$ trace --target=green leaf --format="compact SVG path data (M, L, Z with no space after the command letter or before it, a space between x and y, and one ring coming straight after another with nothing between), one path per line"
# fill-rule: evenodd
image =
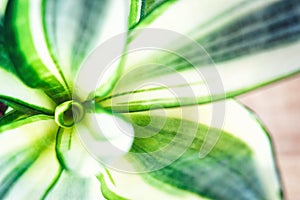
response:
M126 198L120 196L109 189L105 181L104 176L103 174L102 174L97 177L101 184L101 191L103 196L108 200L126 200Z
M30 88L21 81L12 73L2 68L2 64L0 62L0 83L2 86L0 89L0 101L18 110L21 110L35 112L39 112L47 114L54 114L55 104L42 90Z
M23 126L15 125L19 122L12 122L8 125L14 127L13 129L5 130L1 129L0 140L1 149L0 156L1 163L0 166L0 195L1 199L21 199L19 198L36 199L41 197L41 196L48 187L54 177L59 167L54 151L54 138L57 127L53 119L46 119L42 117L33 121L28 119L27 123L23 123Z
M129 28L132 29L138 27L140 28L148 24L161 14L161 12L174 2L176 1L174 0L131 0L130 10L129 23Z
M30 113L26 113L15 110L13 110L9 112L2 117L0 119L0 132L1 132L16 128L25 124L32 123L30 122L34 122L37 120L43 120L52 119L54 118L46 115Z
M80 199L87 199L96 200L103 199L103 196L101 195L99 183L95 176L94 178L81 177L69 172L65 171L63 171L55 186L52 189L47 195L44 199L60 199L62 198L67 200Z
M97 1L91 0L82 0L76 1L68 0L64 1L56 0L43 0L43 6L44 26L46 34L47 43L53 58L61 67L62 71L69 83L73 84L74 78L77 74L80 67L84 60L99 46L115 35L126 32L127 28L127 20L129 5L127 5L127 1L117 1L101 0ZM125 45L125 34L124 37L124 41L117 44L113 50L122 52ZM120 72L117 66L112 76L117 76ZM105 53L110 52L111 49L106 49L102 57L106 57ZM102 58L98 56L98 62L102 62ZM97 65L94 70L100 70ZM108 90L112 87L109 85ZM105 66L101 66L104 70ZM113 84L109 82L108 85ZM86 76L84 81L86 82ZM79 87L84 84L79 85Z
M9 55L6 49L5 43L5 38L4 34L5 32L5 28L3 26L3 19L1 19L0 24L0 67L8 71L14 72L15 74L15 70L11 61L9 57ZM3 16L2 16L3 18L5 17Z
M213 2L192 0L176 2L151 24L147 28L162 28L190 36L191 39L177 35L173 32L158 30L147 30L137 30L138 35L129 45L127 49L129 53L124 64L125 71L110 96L96 98L96 102L106 108L119 112L126 112L141 111L159 107L173 107L207 103L213 101L235 96L300 72L298 51L300 44L300 27L298 21L300 17L298 10L300 6L299 1L282 1L278 2L268 1L249 1L243 2L229 1L223 6L216 7ZM180 16L175 24L171 22L174 16ZM155 33L160 35L157 40L151 40ZM135 51L140 45L147 50Z
M217 199L281 199L281 190L273 155L271 143L265 130L248 110L233 101L227 101L224 128L220 133L218 128L208 128L211 119L212 111L211 105L199 107L183 108L191 110L200 109L201 120L198 124L199 116L183 118L178 109L165 110L165 115L144 112L130 114L130 118L134 123L135 132L137 136L128 159L129 165L135 167L139 174L124 173L110 170L114 183L108 184L111 190L129 199L196 199L200 198ZM214 147L204 156L198 155L204 144L210 143ZM213 137L218 137L216 143Z
M130 27L139 21L140 15L141 5L142 1L140 0L131 0L130 7L130 12L128 26Z
M0 158L0 195L1 199L20 199L24 198L29 199L60 199L64 196L64 199L101 199L100 187L96 177L91 178L80 176L79 172L75 173L69 169L64 169L60 159L57 159L57 142L55 146L55 137L58 128L53 119L37 115L19 120L13 121L3 127L8 126L10 127L2 130L3 126L0 126L0 143L1 147ZM71 145L77 151L73 151L74 155L68 154L66 159L69 161L76 158L81 158L80 150L73 139ZM89 167L84 169L90 174L91 164L87 159L81 159L82 164ZM64 141L58 137L60 148L64 145ZM66 132L64 137L70 138ZM70 163L76 167L75 162Z
M71 97L70 95L68 87L61 72L59 67L54 63L49 54L44 35L42 20L41 1L27 1L13 0L8 2L8 3L5 15L5 35L6 39L5 44L9 53L9 55L19 78L26 84L31 87L41 89L57 103L59 103Z
M32 113L36 113L40 112L48 114L53 114L55 106L54 102L44 94L44 92L40 90L30 88L24 84L14 75L16 72L7 52L5 44L6 44L4 34L5 30L1 20L0 27L0 84L4 86L0 90L0 100L4 102L8 105L15 109L20 110ZM5 8L7 2L5 1L3 5L0 5ZM1 119L1 126L5 120ZM15 113L13 116L17 115Z
M102 167L89 153L86 148L82 144L78 134L74 128L65 129L60 127L57 132L55 149L57 158L59 160L61 167L65 170L70 172L70 173L82 176L94 176L99 173Z
M34 199L40 199L55 179L60 168L59 164L56 159L53 146L53 142L52 145L46 150L42 152L36 157L34 157L38 155L30 155L30 157L23 159L25 163L21 163L16 167L21 169L24 165L24 172L23 172L17 176L15 180L14 179L10 186L14 185L9 190L8 195L7 193L6 198L11 199L19 199L23 198ZM24 164L32 159L35 159L34 162L28 165ZM11 173L7 177L11 177L15 174ZM32 184L27 184L30 182Z

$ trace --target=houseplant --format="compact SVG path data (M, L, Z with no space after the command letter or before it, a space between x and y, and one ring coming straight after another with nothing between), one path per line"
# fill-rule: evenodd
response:
M41 198L58 199L62 198L79 199L103 198L112 199L154 199L198 198L227 199L281 199L281 190L270 142L265 130L251 112L234 100L235 96L299 72L297 55L299 31L298 22L298 1L270 2L229 2L221 6L209 2L188 0L178 1L132 1L127 4L119 1L29 1L13 0L3 5L1 35L1 86L0 100L10 107L1 119L1 169L0 198ZM91 85L85 85L91 75L89 60L100 51L106 59L111 48L103 50L105 46L113 43L119 57L114 60L106 79L90 90ZM97 148L102 145L117 146L122 150L106 152L106 148ZM130 135L123 135L118 126L112 126L115 119ZM96 148L92 148L91 139L95 139ZM140 47L146 50L134 53ZM163 41L169 41L165 46L161 46ZM160 42L147 44L142 41ZM157 34L151 41L151 34Z

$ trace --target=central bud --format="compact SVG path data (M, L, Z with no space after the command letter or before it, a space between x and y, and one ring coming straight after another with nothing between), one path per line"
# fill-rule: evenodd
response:
M67 128L72 127L75 123L80 121L83 119L85 112L84 108L83 107L79 102L73 101L72 100L63 103L57 106L55 110L55 120L57 124L61 127Z

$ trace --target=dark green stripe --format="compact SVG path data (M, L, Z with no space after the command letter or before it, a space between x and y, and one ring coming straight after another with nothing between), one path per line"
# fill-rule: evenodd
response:
M6 96L0 95L0 101L6 104L15 109L20 110L24 112L38 113L42 113L48 115L53 115L54 113L54 112L45 108L36 106L32 104L27 103L15 98Z
M4 34L5 30L1 22L0 29L0 67L6 70L7 71L15 73L15 70L13 65L9 57L9 55L6 48L6 43Z
M68 149L70 141L68 139L68 144L62 144L62 137L66 137L67 136L63 136L65 130L64 129L64 128L59 127L56 135L55 148L56 157L60 164L63 169L69 170L69 169L64 158L64 156L62 150L64 150ZM68 146L67 148L65 147Z
M146 4L146 0L141 0L141 6L140 15L140 19L144 18L145 14Z
M263 8L253 13L246 15L231 23L213 32L202 38L197 39L197 42L204 47L215 63L223 62L235 58L253 54L256 53L281 46L287 45L299 40L300 36L300 1L279 1L265 8ZM205 60L208 57L204 58L198 60L199 65L203 65L209 62ZM183 69L188 66L184 63L181 67L177 66L176 69ZM190 57L197 56L191 54ZM188 46L187 48L184 50L188 50Z
M154 9L156 9L160 8L158 7L169 0L142 0L141 10L140 19L141 20L151 13Z

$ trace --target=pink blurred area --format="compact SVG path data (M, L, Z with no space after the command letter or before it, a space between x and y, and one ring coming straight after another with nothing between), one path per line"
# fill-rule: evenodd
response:
M0 102L0 116L1 118L4 114L7 107L4 103Z
M299 183L300 179L300 74L284 80L241 96L238 99L253 110L261 119L269 131L274 143L277 156L277 160L280 169L282 180L284 185L285 199L290 200L300 199Z

